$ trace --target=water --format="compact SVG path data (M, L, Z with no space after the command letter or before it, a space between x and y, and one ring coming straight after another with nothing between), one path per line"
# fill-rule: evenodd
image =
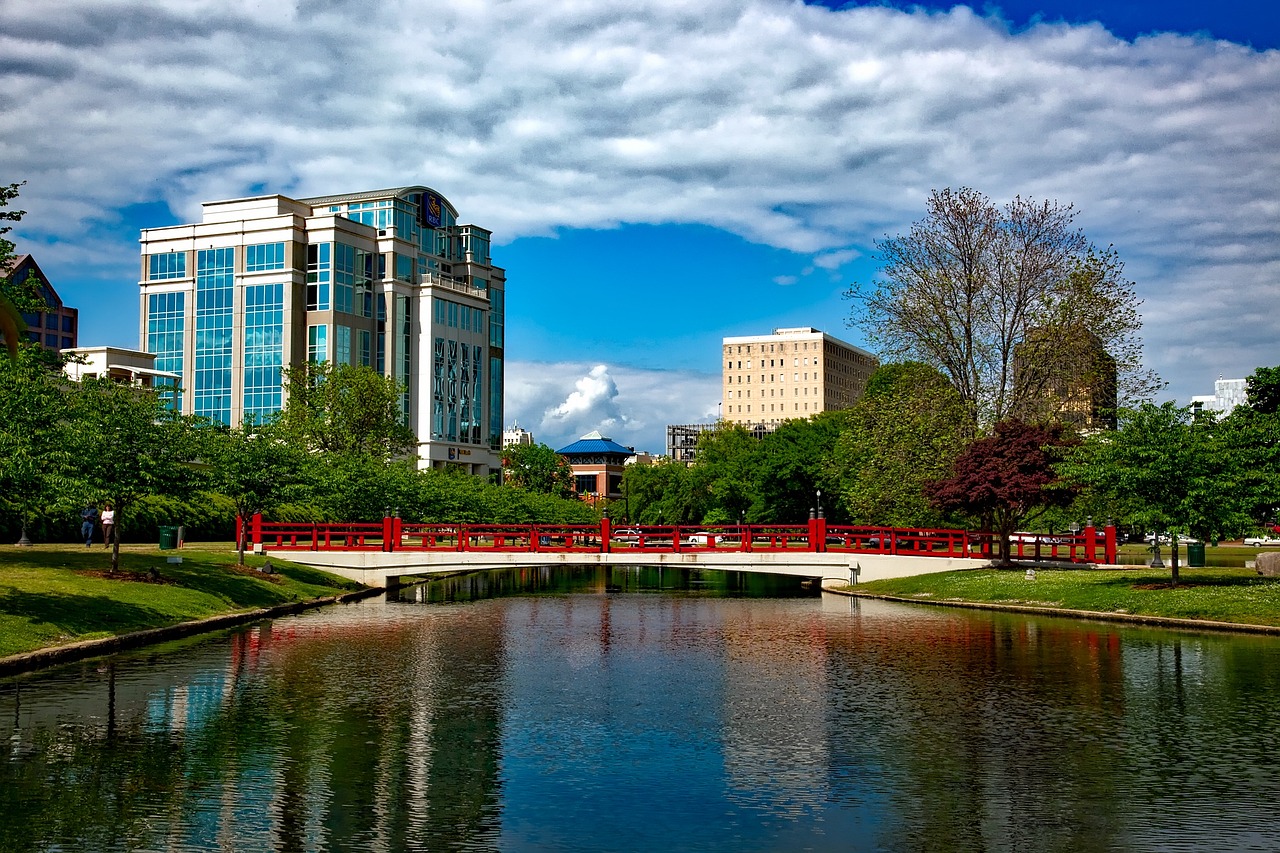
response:
M402 850L611 851L917 851L1274 850L1280 848L1280 817L1274 805L1280 736L1280 641L1262 637L1167 632L1094 623L903 606L817 595L788 581L706 572L526 570L439 582L407 591L401 601L377 599L0 682L0 716L10 727L7 756L0 766L0 851L397 851Z

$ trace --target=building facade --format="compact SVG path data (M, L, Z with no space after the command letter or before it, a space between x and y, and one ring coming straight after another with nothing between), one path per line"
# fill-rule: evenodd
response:
M103 378L118 382L156 390L172 399L179 386L180 377L176 374L155 369L156 355L146 352L110 346L93 347L81 347L65 350L63 354L71 357L63 367L64 373L76 382L84 379Z
M34 259L29 253L14 257L4 274L13 285L30 287L38 298L44 302L43 310L35 312L23 312L26 340L48 350L59 352L78 346L78 309L66 306Z
M533 434L529 431L520 427L517 424L512 427L503 431L502 442L503 447L514 446L531 446L535 443Z
M1011 413L1031 423L1052 420L1071 425L1084 432L1116 429L1117 420L1117 365L1097 335L1085 328L1073 327L1065 329L1034 328L1027 331L1023 339L1015 345L1013 355L1013 381L1018 403Z
M481 477L500 471L504 369L505 273L490 260L490 231L458 222L458 212L441 194L424 186L410 187L301 199L270 195L204 203L200 223L143 230L141 237L141 348L156 356L156 369L181 375L180 410L236 426L249 417L264 417L284 407L281 368L311 361L368 366L402 385L401 417L417 436L422 467L459 466Z
M1211 410L1222 416L1229 414L1237 406L1244 404L1247 400L1247 379L1227 379L1220 377L1215 382L1215 390L1213 395L1203 395L1193 396L1190 402L1193 407Z
M787 419L806 418L820 412L850 407L862 394L872 373L880 363L874 355L812 327L776 329L768 335L723 338L722 351L722 419L730 423L776 425Z
M634 448L623 446L596 431L592 431L571 444L555 452L567 459L572 469L574 480L574 489L579 498L594 505L601 499L618 500L623 498L622 481L626 463L635 456Z

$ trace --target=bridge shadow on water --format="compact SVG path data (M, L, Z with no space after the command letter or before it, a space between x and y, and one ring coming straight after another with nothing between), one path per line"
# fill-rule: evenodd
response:
M493 570L443 578L430 578L418 583L388 590L387 600L418 603L464 602L518 595L631 594L675 594L688 596L762 598L820 597L820 585L812 579L791 576L685 567L552 567L544 566Z

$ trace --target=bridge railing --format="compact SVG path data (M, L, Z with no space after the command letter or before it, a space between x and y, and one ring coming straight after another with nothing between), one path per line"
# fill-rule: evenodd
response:
M993 559L1000 554L999 534L949 529L911 529L850 525L830 525L821 517L800 525L614 525L609 518L587 525L527 524L448 524L408 522L396 517L385 518L379 523L306 523L268 522L256 514L246 529L255 548L278 550L448 551L463 552L560 553L678 553L737 552L756 553L819 552ZM1010 540L1010 557L1017 560L1095 563L1101 558L1110 564L1116 561L1115 527L1109 525L1101 532L1090 523L1078 533L1069 535L1015 534ZM238 536L245 534L245 526L237 519Z

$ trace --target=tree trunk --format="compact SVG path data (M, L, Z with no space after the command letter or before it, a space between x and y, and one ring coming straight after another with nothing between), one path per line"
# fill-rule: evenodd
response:
M1171 558L1170 562L1171 570L1171 586L1176 587L1179 581L1179 566L1178 539L1176 534L1171 534Z

